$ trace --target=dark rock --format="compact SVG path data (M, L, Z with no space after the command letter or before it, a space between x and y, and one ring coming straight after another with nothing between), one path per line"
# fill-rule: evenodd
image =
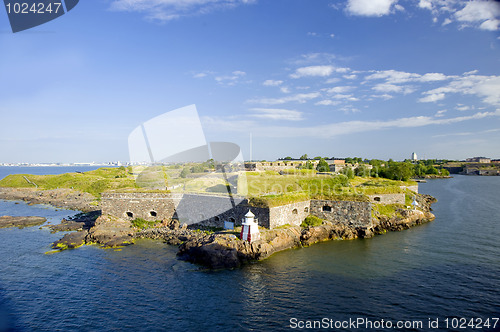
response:
M52 245L52 248L55 249L63 250L68 249L74 249L79 247L85 244L86 239L87 235L87 232L83 231L78 231L80 232L69 233L59 240L54 242Z

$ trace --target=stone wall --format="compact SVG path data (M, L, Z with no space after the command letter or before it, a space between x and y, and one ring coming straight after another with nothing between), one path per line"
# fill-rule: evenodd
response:
M310 214L314 215L322 219L335 223L355 226L356 227L366 227L371 225L371 203L367 202L336 201L326 200L311 200L310 210Z
M320 200L304 201L271 208L249 207L247 199L240 197L235 197L211 195L163 193L103 193L101 203L103 215L111 215L128 220L139 218L151 221L169 219L173 218L189 225L197 224L215 227L223 227L225 221L235 222L235 226L240 226L245 214L250 210L255 214L259 226L272 229L286 224L295 225L300 225L305 218L310 214L335 223L365 227L371 223L371 203L365 202L355 202Z
M242 197L234 197L232 198L227 195L223 196L194 194L185 194L177 207L174 217L178 219L180 223L193 224L200 224L215 227L224 227L224 221L229 221L234 222L236 226L239 226L244 216L248 211L248 201Z
M368 195L368 198L369 196L371 202L375 204L405 204L405 194L403 193L398 193L394 194L388 194Z
M310 201L298 202L281 206L275 207L269 209L269 216L270 224L268 228L275 228L287 224L294 226L299 226L310 213Z
M103 193L101 199L101 207L103 215L112 215L127 220L133 220L137 218L141 218L150 221L168 219L172 218L179 203L182 195L165 193Z

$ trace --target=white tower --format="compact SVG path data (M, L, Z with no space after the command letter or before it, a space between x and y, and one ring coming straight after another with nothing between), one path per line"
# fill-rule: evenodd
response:
M249 241L250 243L255 241L260 240L260 233L259 231L257 222L255 220L255 215L249 210L242 220L242 228L240 238L243 240Z
M416 161L418 160L417 155L414 151L411 155L411 160Z

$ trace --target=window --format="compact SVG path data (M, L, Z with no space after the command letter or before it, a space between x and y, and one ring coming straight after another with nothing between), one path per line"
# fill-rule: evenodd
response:
M220 222L220 218L217 216L215 216L214 219L214 221L218 222L219 220Z
M309 212L309 208L307 207L305 207L304 210L304 212L308 213Z
M230 222L235 222L235 218L232 217L230 218L229 219Z
M157 212L155 211L150 211L150 216L155 217L157 217Z
M323 205L322 211L327 212L331 212L332 208L330 206L326 205L324 207Z
M381 198L379 197L374 197L374 201L380 202L381 200Z
M134 214L131 212L126 212L126 216L130 218L133 218Z
M297 215L298 213L297 209L293 209L292 212L292 214Z

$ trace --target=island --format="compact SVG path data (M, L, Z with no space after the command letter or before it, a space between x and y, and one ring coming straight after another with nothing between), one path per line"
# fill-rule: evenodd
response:
M433 220L431 205L437 199L418 193L418 183L409 178L414 174L407 172L409 163L391 163L377 175L366 165L345 164L345 160L326 160L321 158L316 160L260 162L240 164L218 163L212 160L201 163L105 168L83 173L70 173L59 175L10 175L0 181L0 198L26 201L31 204L43 203L84 211L70 220L63 220L60 225L50 225L52 231L72 231L51 245L54 250L73 249L86 244L96 244L108 249L130 245L138 238L158 239L179 247L178 258L213 269L238 267L246 263L264 259L276 252L292 248L303 247L322 241L341 239L369 238L390 231L399 231Z

